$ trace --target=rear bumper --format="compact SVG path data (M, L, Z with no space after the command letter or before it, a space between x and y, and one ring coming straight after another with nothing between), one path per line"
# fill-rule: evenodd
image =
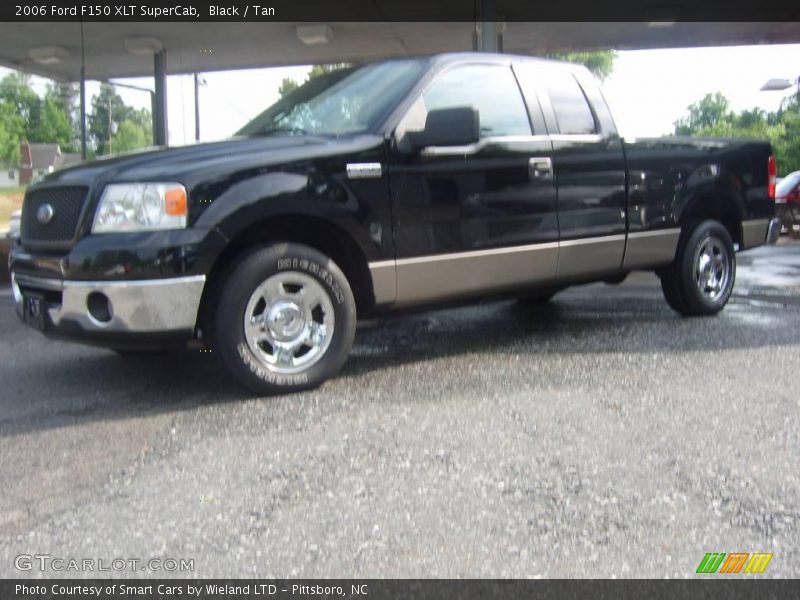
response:
M760 219L743 221L742 225L743 249L748 249L767 244L776 244L780 230L780 223L779 219L774 218L772 219Z
M17 314L23 322L31 322L25 316L25 294L35 294L43 299L41 326L45 334L97 343L107 340L110 346L128 338L149 337L191 338L194 334L200 302L205 282L205 275L147 280L125 281L76 281L53 279L12 272L11 277L12 288Z
M767 233L766 244L771 245L776 244L778 239L780 235L781 228L781 224L780 219L775 218L770 221Z

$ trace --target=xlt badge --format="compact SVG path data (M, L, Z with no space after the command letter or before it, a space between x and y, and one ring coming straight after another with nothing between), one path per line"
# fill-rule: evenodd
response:
M382 174L382 167L380 163L351 163L346 165L347 176L351 179L368 178L380 178Z

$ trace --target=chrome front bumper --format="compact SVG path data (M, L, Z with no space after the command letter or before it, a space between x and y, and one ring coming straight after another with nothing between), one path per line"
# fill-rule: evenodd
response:
M11 272L12 291L17 313L23 320L23 297L26 291L60 296L60 302L48 301L45 306L47 327L57 329L63 325L76 325L88 332L131 333L161 333L194 330L205 281L204 275L175 278L134 281L74 281L42 278ZM99 320L90 313L89 297L100 293L109 307L107 320Z

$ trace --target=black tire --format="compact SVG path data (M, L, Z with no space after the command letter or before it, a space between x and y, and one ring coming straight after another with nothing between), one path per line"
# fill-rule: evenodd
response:
M353 293L346 278L340 269L331 259L314 249L300 244L281 242L258 248L245 255L221 283L219 298L211 314L212 322L205 325L213 333L209 337L213 349L236 380L252 391L261 394L289 393L317 387L338 373L349 353L355 333L356 311ZM255 342L253 336L245 335L245 316L249 304L255 301L256 312L263 305L262 314L250 317L258 322L265 335L275 335L271 328L282 328L280 335L287 335L286 328L297 330L295 324L302 325L302 333L311 325L324 330L325 344L315 345L310 339L307 345L287 352L291 361L302 360L303 353L316 352L307 366L279 365L281 352L278 346L282 341L297 342L304 334L299 333L291 340L279 340L276 346L274 339ZM277 296L269 304L254 293L268 284L276 281L284 296ZM312 310L309 304L288 295L300 293L304 287L312 297L319 297L322 301ZM333 323L331 333L323 322ZM270 352L277 362L270 365ZM300 281L299 286L285 282ZM299 370L286 373L289 368Z
M681 235L674 263L659 272L664 297L671 308L685 316L707 316L717 314L727 304L734 286L736 270L736 261L733 242L726 227L715 220L704 220L688 226ZM720 266L707 270L714 273L714 286L707 285L701 289L702 284L706 282L703 266L708 264L707 256L715 256Z
M678 285L674 281L674 276L670 273L663 272L660 276L663 295L667 303L672 309L680 314L686 314L687 309L678 289Z

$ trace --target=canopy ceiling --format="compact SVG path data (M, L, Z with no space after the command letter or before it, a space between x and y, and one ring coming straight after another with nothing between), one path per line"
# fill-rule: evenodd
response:
M158 38L167 52L167 73L174 74L246 68L346 61L363 61L381 57L422 54L472 49L475 24L467 22L386 22L330 23L330 40L324 44L306 45L298 37L298 27L308 23L244 22L86 22L84 27L86 78L96 80L153 75L153 56L131 54L126 47L125 39L144 36ZM669 26L653 26L643 22L567 23L509 22L499 24L505 52L533 54L557 50L606 48L627 49L800 42L800 22L676 23ZM0 65L55 79L76 80L80 77L81 53L81 25L77 22L54 23L3 23L0 38ZM56 46L68 52L50 65L31 60L30 49Z

